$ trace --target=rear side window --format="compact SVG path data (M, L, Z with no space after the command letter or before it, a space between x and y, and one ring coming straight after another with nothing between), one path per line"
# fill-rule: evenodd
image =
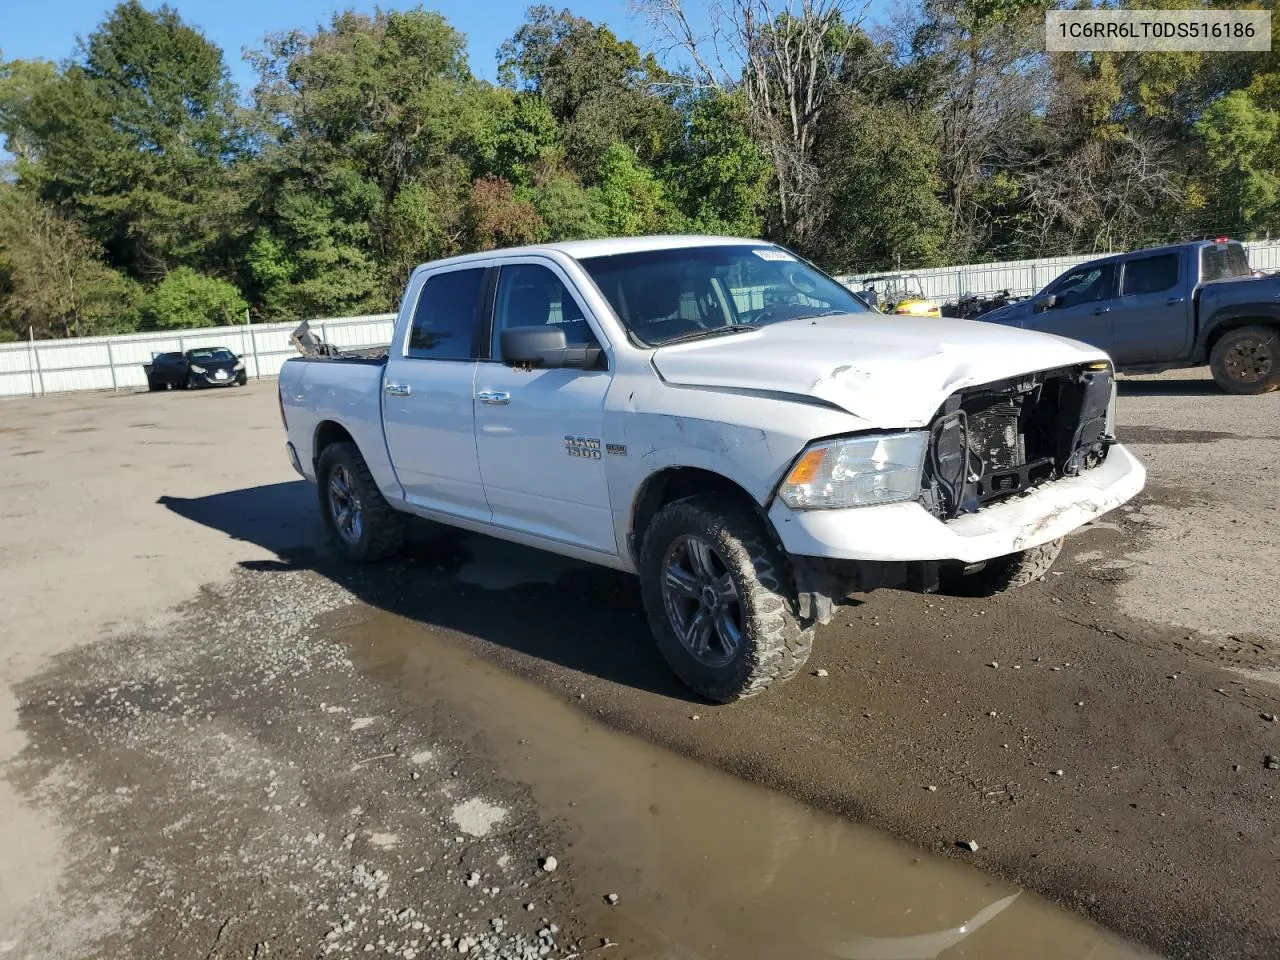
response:
M1124 268L1121 296L1127 296L1158 293L1169 290L1176 286L1178 281L1178 267L1179 257L1175 254L1165 254L1128 261Z
M1248 276L1251 272L1246 251L1240 243L1226 243L1203 247L1201 251L1201 278L1204 282Z
M463 360L472 359L474 355L473 344L486 270L481 267L447 272L431 276L423 286L415 310L409 337L408 356L421 359Z

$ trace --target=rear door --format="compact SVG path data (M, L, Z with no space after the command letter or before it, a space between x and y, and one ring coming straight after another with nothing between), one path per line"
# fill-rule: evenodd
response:
M1058 299L1053 307L1033 313L1026 323L1026 328L1060 335L1082 341L1110 353L1113 347L1113 337L1111 312L1115 304L1116 268L1114 262L1084 264L1066 273L1045 292L1054 294Z
M488 523L490 513L481 482L474 435L473 390L480 344L480 327L491 276L486 264L467 263L417 276L407 289L404 310L412 308L411 323L402 324L398 342L393 344L383 383L383 423L389 455L408 502L428 512Z
M1138 365L1165 360L1175 360L1190 353L1192 332L1192 271L1184 255L1173 251L1149 256L1137 256L1122 263L1119 298L1112 316L1114 343L1112 356L1117 365Z
M596 370L565 369L521 370L500 363L500 331L514 327L554 325L565 331L568 344L606 346L567 274L555 262L531 256L502 262L498 272L487 361L480 362L476 377L476 439L481 475L495 525L612 555L618 553L607 483L603 435L604 403L611 376L606 361Z

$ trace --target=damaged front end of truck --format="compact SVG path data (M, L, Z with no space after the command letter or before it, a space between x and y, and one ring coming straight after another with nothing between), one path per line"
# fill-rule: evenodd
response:
M983 521L999 512L1002 527L1022 526L1026 535L1009 543L1017 549L1036 544L1036 534L1057 531L1070 516L1090 517L1114 508L1131 497L1080 486L1058 504L1036 494L1057 483L1083 477L1105 463L1116 441L1114 434L1115 381L1112 366L1104 360L1032 373L961 389L949 395L927 425L929 436L916 504L937 522L968 535L985 533ZM835 603L853 594L887 586L934 593L942 576L980 568L984 560L943 554L911 559L912 545L902 544L903 560L866 560L792 556L801 617L821 623L830 621Z

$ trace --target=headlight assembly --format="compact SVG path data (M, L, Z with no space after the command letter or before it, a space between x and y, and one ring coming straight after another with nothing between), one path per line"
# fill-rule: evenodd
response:
M913 500L919 495L921 473L929 435L927 430L886 434L872 434L812 444L797 461L779 488L778 495L791 509L813 509L857 507Z

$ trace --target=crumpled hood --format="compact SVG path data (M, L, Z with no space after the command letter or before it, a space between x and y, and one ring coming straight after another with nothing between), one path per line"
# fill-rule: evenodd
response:
M901 318L881 315L850 314L772 324L751 332L657 348L652 361L663 380L676 385L797 395L817 398L840 407L875 427L894 428L926 425L946 397L958 389L1041 370L1106 359L1106 354L1091 346L1067 338L987 323L952 319Z

